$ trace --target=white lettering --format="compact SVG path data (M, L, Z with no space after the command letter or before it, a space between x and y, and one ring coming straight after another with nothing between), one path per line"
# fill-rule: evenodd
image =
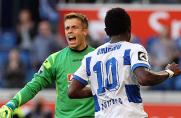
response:
M160 19L168 19L170 17L169 13L165 12L155 12L151 14L149 18L149 21L148 21L151 28L157 32L161 32L164 27L165 26L160 23L159 22Z
M181 28L181 20L173 20L171 24L171 37L174 39L178 38L179 36L180 38Z

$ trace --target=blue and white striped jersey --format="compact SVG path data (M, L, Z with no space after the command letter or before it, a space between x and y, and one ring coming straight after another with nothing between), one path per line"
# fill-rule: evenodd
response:
M95 111L96 109L95 116L97 118L146 118L147 114L144 111L142 101L140 94L140 87L138 82L136 78L132 72L138 67L143 67L150 68L147 52L144 47L138 44L128 43L130 42L122 41L124 42L112 43L107 43L99 47L94 51L85 56L80 67L74 74L74 79L79 80L82 84L87 85L90 81L90 84L94 98L95 102Z

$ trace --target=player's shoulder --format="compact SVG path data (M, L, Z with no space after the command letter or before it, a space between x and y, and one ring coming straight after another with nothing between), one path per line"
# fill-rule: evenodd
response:
M104 44L99 46L91 52L90 52L84 57L88 57L92 56L97 55L98 50L107 46L109 44L107 43Z
M140 44L127 42L125 44L126 47L130 47L130 49L134 49L132 50L143 48L145 48Z
M89 45L88 46L88 50L93 51L95 50L95 48Z
M88 53L88 54L84 56L86 58L94 55L95 51L95 50L92 51Z
M68 48L66 47L67 48L63 48L63 49L53 53L50 55L49 55L47 59L50 60L54 60L54 61L58 58L59 58L67 52Z

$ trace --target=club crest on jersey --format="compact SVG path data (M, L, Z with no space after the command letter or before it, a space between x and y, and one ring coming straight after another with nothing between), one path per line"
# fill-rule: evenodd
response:
M69 87L71 83L73 78L73 74L67 74L67 78L68 86Z
M73 78L73 74L67 74L67 78L68 82L71 82Z
M138 52L138 60L143 61L144 61L148 62L148 58L146 54L147 53L142 52Z

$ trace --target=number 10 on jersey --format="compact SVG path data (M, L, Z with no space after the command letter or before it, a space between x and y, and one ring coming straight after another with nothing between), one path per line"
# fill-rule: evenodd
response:
M105 62L101 61L96 62L96 63L93 67L93 71L96 73L97 77L98 86L97 93L99 95L103 95L106 91L106 90L110 91L114 91L118 89L119 88L119 84L118 67L118 62L114 57L109 59ZM106 70L103 70L104 69Z

